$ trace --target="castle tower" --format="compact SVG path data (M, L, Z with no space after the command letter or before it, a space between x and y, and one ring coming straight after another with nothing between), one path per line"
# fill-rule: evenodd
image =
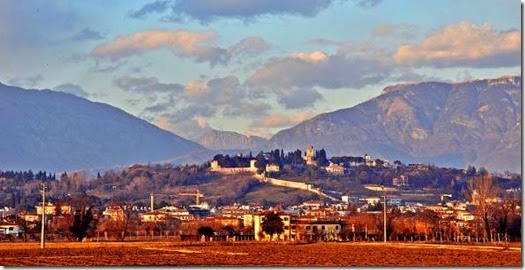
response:
M314 148L315 147L311 146L306 149L304 159L305 160L307 165L312 165L316 166L317 164L317 162L315 160L315 155Z

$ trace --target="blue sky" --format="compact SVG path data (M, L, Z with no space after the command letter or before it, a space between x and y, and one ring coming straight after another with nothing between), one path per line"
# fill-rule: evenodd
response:
M177 134L191 138L210 128L268 137L281 129L290 127L317 114L350 107L380 94L384 87L392 84L423 81L460 81L520 74L521 37L520 2L515 0L484 1L408 0L265 0L204 0L90 1L2 0L0 4L0 60L0 81L5 84L38 89L52 89L71 93L96 101L110 104Z

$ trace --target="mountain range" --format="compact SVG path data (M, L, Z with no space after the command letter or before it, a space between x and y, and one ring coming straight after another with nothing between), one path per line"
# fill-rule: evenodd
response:
M206 149L198 144L161 129L144 120L135 117L119 109L106 104L94 102L66 93L48 90L29 90L0 84L0 121L2 128L0 135L0 170L38 170L57 171L124 166L135 163L157 162L183 156L196 151L206 151Z
M432 163L436 165L463 168L469 165L482 166L490 170L502 171L506 170L521 172L521 77L502 77L495 79L485 79L458 83L426 82L391 86L384 89L381 95L353 107L319 115L305 121L293 127L276 133L268 142L268 148L303 149L309 145L326 150L330 156L341 155L352 155L361 156L367 153L375 157L412 162Z
M324 148L330 156L344 155L361 156L367 154L392 161L432 163L436 165L462 168L471 165L497 171L521 172L521 77L508 77L493 79L477 80L459 83L427 82L389 86L377 97L352 107L318 115L291 128L282 130L269 139L209 128L191 141L157 127L110 105L94 102L66 93L48 90L29 90L0 84L0 121L2 128L0 135L0 170L40 170L57 171L115 167L138 163L167 161L182 164L206 161L216 153L234 153L241 150L265 151L280 148L290 151L307 147Z

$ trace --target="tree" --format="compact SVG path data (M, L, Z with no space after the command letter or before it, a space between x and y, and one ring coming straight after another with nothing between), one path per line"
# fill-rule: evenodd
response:
M489 174L484 174L475 177L470 181L467 187L467 197L473 204L477 206L476 215L482 220L489 243L492 239L491 238L491 213L493 210L493 199L497 196L498 192L497 186L494 183L493 177Z
M284 232L284 225L283 221L279 216L278 214L273 212L269 212L265 217L264 221L262 223L262 228L265 233L269 235L270 235L270 239L272 239L274 234L280 235L280 234Z
M197 231L199 235L203 235L207 238L209 238L213 236L215 232L214 232L213 228L212 228L208 226L200 226Z
M81 211L76 211L73 220L73 224L70 228L70 230L73 234L78 242L80 242L88 235L88 231L96 229L96 223L93 216L91 206L87 210L85 209Z

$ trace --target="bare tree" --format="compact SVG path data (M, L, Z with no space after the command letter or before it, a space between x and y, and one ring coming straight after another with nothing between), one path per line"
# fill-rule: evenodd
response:
M468 184L466 194L467 198L475 205L477 206L476 215L482 220L485 231L487 237L489 242L492 240L491 235L491 214L495 201L495 199L498 194L498 187L494 182L493 177L489 174L483 174L473 178Z

